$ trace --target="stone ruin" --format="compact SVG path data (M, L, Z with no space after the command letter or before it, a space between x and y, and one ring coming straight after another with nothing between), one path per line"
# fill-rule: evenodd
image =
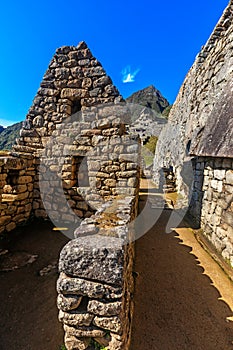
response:
M12 151L0 157L1 219L1 233L9 232L17 226L26 222L30 218L38 218L49 219L72 240L61 251L59 266L60 276L57 284L59 319L64 325L66 349L92 349L94 343L113 349L127 349L129 344L132 313L132 300L133 280L132 275L134 230L133 224L137 211L140 171L140 144L138 138L127 134L126 125L129 121L130 112L116 88L100 64L93 56L85 43L81 42L77 47L62 47L57 50L44 76L39 89L24 123L18 140Z
M59 262L60 275L57 283L59 319L64 324L65 344L68 350L93 349L94 343L111 350L129 349L132 313L132 296L133 286L132 269L134 253L133 244L135 237L133 222L137 214L140 168L140 147L138 138L127 133L130 113L118 91L100 64L92 55L85 43L81 42L77 47L62 47L58 49L50 64L27 116L16 144L11 152L0 155L0 191L1 201L0 234L8 232L32 218L49 219L72 240L62 249ZM208 42L201 51L186 78L171 112L168 123L160 135L154 165L154 181L159 180L159 170L163 168L167 176L163 185L166 191L176 188L182 195L186 205L191 204L189 211L222 255L233 265L232 223L233 217L232 204L233 166L232 137L225 137L227 133L232 134L232 115L230 106L232 101L232 41L233 37L232 16L233 6L231 1ZM191 181L186 175L186 163L191 165L192 172ZM223 129L221 120L226 121ZM218 127L214 130L213 121ZM208 125L213 127L210 131Z
M174 105L170 113L168 123L160 134L157 146L154 163L154 181L158 182L158 173L161 168L172 168L176 182L177 191L183 197L178 203L186 207L191 218L213 244L220 254L233 266L233 140L232 128L233 122L232 106L233 100L232 92L233 76L233 57L232 53L233 43L233 3L231 0L206 44L196 58L182 85Z

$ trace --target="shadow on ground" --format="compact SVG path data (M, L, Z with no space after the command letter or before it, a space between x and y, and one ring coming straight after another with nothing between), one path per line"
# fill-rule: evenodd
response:
M191 248L180 244L181 242L174 231L169 234L164 233L166 225L171 214L171 210L166 209L148 233L136 241L136 253L135 268L136 276L134 301L135 308L132 331L132 340L130 350L140 350L144 349L157 350L227 350L233 349L233 327L231 322L227 322L226 318L233 314L228 305L218 299L220 295L217 289L211 285L212 282L209 277L203 274L203 270L194 255L190 254ZM155 214L156 209L151 209L144 214L144 221ZM141 210L143 207L144 193L140 202Z
M58 313L56 305L56 282L58 275L55 266L58 259L60 250L64 246L68 239L58 231L52 231L52 225L47 222L35 222L24 228L22 233L10 245L10 250L13 256L20 256L22 252L38 256L35 262L10 272L0 272L0 279L1 290L0 295L1 315L0 322L0 350L58 350L63 342L63 332L61 324L57 320ZM45 271L40 277L40 271ZM46 267L50 265L51 269Z

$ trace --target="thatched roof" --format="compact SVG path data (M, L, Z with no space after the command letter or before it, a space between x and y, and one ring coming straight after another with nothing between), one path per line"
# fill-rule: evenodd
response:
M218 99L210 115L204 128L198 132L196 134L193 138L191 145L190 151L190 155L233 158L233 81L227 84Z

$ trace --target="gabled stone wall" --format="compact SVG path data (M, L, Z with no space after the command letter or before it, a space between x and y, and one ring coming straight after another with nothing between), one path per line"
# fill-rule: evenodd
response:
M44 148L53 132L57 127L60 124L70 116L79 111L83 111L87 108L108 103L115 103L123 100L116 88L112 83L111 77L107 76L100 62L94 57L85 43L81 42L77 47L71 46L65 46L57 49L44 76L39 89L28 113L15 150L35 153L39 149Z
M1 202L3 230L12 230L20 221L26 221L31 214L37 217L48 218L58 227L68 229L71 240L62 250L59 263L60 276L57 285L58 295L59 320L64 324L66 346L68 350L81 349L93 349L94 345L105 346L112 350L128 349L129 345L132 313L132 300L133 280L132 276L134 231L133 224L137 211L140 173L140 142L136 136L130 136L125 129L131 110L122 102L122 98L103 69L101 65L92 55L84 42L75 47L63 47L57 50L51 62L27 116L18 141L11 156L0 161L1 173L0 181L2 193L9 187L7 181L12 168L19 171L19 180L12 190L18 192L9 194L3 193L1 198L14 198L14 207Z
M36 173L34 178L33 211L35 216L46 218L48 209L55 216L59 216L59 210L63 209L62 218L66 224L75 218L69 213L70 208L81 218L92 215L94 211L86 202L82 195L84 193L90 195L88 188L79 191L77 184L77 174L75 174L75 162L74 157L86 157L97 144L105 140L105 150L108 146L108 153L122 141L109 144L111 137L120 136L125 133L124 116L118 121L114 115L108 115L108 121L104 116L105 110L101 113L100 106L119 103L123 100L111 79L104 70L100 62L94 57L85 43L81 42L77 47L67 46L57 49L44 76L39 89L25 120L14 150L22 153L31 154L35 157ZM106 195L110 195L114 186L115 175L112 180L105 179L105 185L102 189ZM68 204L60 208L55 199L65 195ZM88 172L87 177L91 175L93 162L88 161ZM41 199L41 186L48 190L45 197ZM55 138L57 145L52 144ZM100 121L96 120L100 114ZM46 174L49 170L50 178Z

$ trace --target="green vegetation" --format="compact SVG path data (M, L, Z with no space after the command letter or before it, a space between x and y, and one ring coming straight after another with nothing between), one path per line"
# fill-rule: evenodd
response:
M65 346L66 345L61 345L60 350L67 350Z
M150 108L159 114L161 114L165 108L166 109L169 106L169 102L162 95L153 85L151 85L147 87L134 93L125 100L129 103L138 104L142 106Z
M153 162L154 156L144 147L146 146L143 146L141 152L143 160L144 159L146 166L147 167L148 167L153 164Z
M93 339L91 341L91 345L95 347L93 348L96 350L107 350L107 348L103 346L102 346L97 342Z
M156 147L158 139L158 137L156 136L150 136L149 140L148 141L144 146L152 153L155 154Z
M168 119L171 109L173 106L174 105L170 105L164 109L162 113L162 116L167 119Z
M143 159L144 159L146 166L147 167L153 164L154 156L158 139L159 138L155 136L151 136L146 144L143 146L141 151Z
M19 137L19 133L22 126L22 122L20 122L12 125L4 129L0 134L0 150L10 150L15 143L16 139L17 138Z

